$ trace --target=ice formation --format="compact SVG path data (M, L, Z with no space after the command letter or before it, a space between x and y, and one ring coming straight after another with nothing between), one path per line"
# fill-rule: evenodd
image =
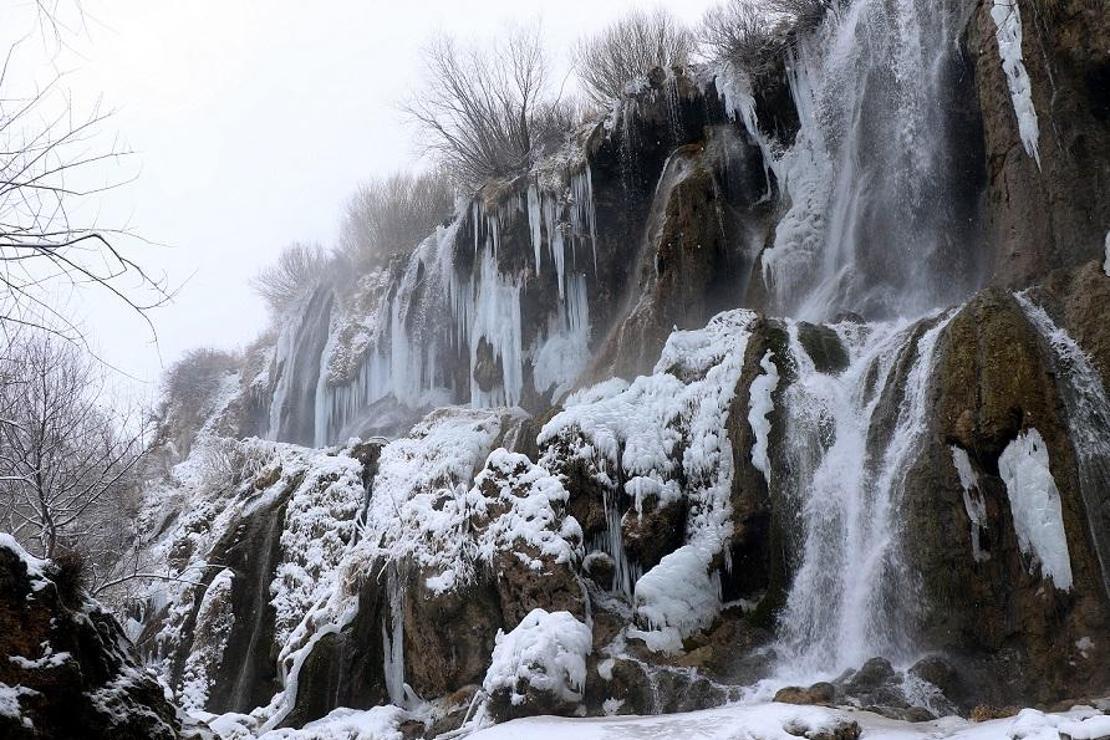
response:
M1019 4L1021 0L993 0L991 15L996 27L996 35L1002 66L1010 91L1021 140L1027 154L1035 160L1040 168L1039 145L1039 128L1037 114L1033 103L1031 84L1022 56L1022 22Z
M1006 447L999 459L999 473L1005 483L1020 548L1039 565L1043 577L1051 579L1058 589L1067 590L1072 587L1072 574L1066 533L1062 516L1060 495L1051 471L1047 446L1038 431L1031 428L1020 435Z
M716 573L711 574L704 558L693 546L685 545L663 557L659 564L642 576L635 584L634 604L637 616L647 629L630 631L630 637L641 637L650 649L678 652L682 650L682 638L708 626L720 611L720 584Z
M967 452L958 446L952 445L951 450L954 465L957 471L961 486L963 490L963 499L966 512L970 521L970 536L973 559L978 563L989 559L989 553L983 551L980 545L981 532L987 522L987 515L985 503L978 489L978 478L972 467Z
M762 359L760 365L764 372L752 382L750 389L750 400L748 421L756 438L751 454L753 465L763 474L765 479L769 481L771 476L768 452L771 423L768 417L774 410L772 395L777 389L779 381L778 370L772 359L772 354L769 350Z

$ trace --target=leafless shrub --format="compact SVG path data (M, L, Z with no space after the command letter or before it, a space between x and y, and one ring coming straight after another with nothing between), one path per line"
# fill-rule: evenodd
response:
M162 384L163 399L160 410L162 441L172 441L179 456L185 456L196 433L215 410L214 403L222 381L228 374L238 370L241 363L238 354L211 348L198 348L188 352L165 372Z
M767 0L757 3L752 0L729 0L707 12L700 27L699 40L704 54L711 59L728 62L757 76L769 72L787 51L798 34L808 32L820 24L827 13L840 0Z
M263 269L251 282L253 289L265 300L276 317L286 312L297 299L304 295L329 274L329 261L324 251L319 245L294 242L285 248L275 263Z
M430 234L438 224L451 215L454 204L454 192L446 175L439 171L417 174L398 173L385 178L376 178L362 184L349 201L340 231L340 250L356 267L367 268L390 256L409 250Z
M421 126L428 139L427 149L435 154L459 187L470 192L479 188L486 180L519 173L538 158L547 146L560 141L573 123L572 114L551 89L550 73L538 27L511 31L504 38L483 47L462 48L449 36L436 37L424 50L427 83L420 93L402 107L411 119Z
M627 83L657 67L668 67L687 63L695 45L694 36L672 14L660 7L651 12L634 10L598 34L580 40L574 48L575 69L586 94L596 103L603 106L615 99L620 98Z

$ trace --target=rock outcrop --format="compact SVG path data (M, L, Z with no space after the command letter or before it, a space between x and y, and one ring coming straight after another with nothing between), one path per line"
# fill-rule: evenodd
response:
M132 648L116 620L82 590L80 562L71 558L48 563L31 557L7 535L0 535L0 656L0 693L3 699L0 714L0 734L9 738L121 738L128 740L153 738L173 740L181 735L181 725L176 708L157 679L133 657Z

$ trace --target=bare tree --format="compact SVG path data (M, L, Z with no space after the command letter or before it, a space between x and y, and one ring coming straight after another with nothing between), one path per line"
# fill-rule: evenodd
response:
M596 104L603 105L620 98L627 83L657 67L667 67L686 64L695 46L694 37L670 12L660 7L651 12L634 10L599 33L580 40L574 48L575 70L586 93Z
M423 51L428 84L404 108L408 115L423 128L429 140L426 148L435 154L462 189L476 190L485 180L517 174L534 162L549 144L560 141L574 120L558 93L553 92L549 69L540 35L539 27L516 30L490 45L463 49L449 36L436 37Z
M42 328L72 340L82 337L79 328L55 306L57 296L88 285L106 291L141 315L170 298L164 278L153 276L136 263L117 242L126 235L125 230L100 228L89 219L87 198L123 183L104 178L104 167L128 153L116 145L102 146L97 133L109 115L96 107L83 118L76 115L58 76L45 85L19 90L10 73L18 44L9 48L0 71L0 330L11 331L14 327L27 325ZM52 16L44 12L45 22L54 23Z
M34 552L48 559L63 551L78 551L94 564L110 564L119 558L127 518L123 511L136 506L133 475L146 450L144 421L131 419L106 409L104 377L76 346L41 333L21 339L6 360L0 394L0 520L3 526Z
M340 234L340 249L354 265L365 268L377 263L383 258L409 250L430 234L435 226L451 215L454 205L454 193L445 174L437 171L415 175L397 173L386 178L375 178L361 185L348 203Z
M323 249L317 244L293 242L281 254L275 263L262 269L258 275L251 280L251 286L267 303L276 317L286 312L298 298L304 295L326 277L329 271L329 260Z

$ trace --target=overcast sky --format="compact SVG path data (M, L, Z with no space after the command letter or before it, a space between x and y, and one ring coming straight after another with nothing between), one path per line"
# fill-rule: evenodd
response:
M159 340L157 350L143 322L102 298L75 302L104 358L148 384L156 380L162 368L192 346L207 345L230 348L246 344L266 326L265 310L246 283L291 240L333 242L342 207L355 186L368 176L411 166L418 153L413 131L397 111L397 101L418 91L420 46L437 30L478 40L496 34L509 23L541 18L549 50L565 64L568 48L579 35L603 27L629 8L659 4L628 0L326 0L83 0L85 27L52 62L64 71L77 107L93 105L97 98L115 111L107 131L136 153L124 167L138 178L104 196L98 204L102 224L125 224L147 239L168 245L143 248L141 262L183 287L173 303L152 313ZM663 0L676 15L694 23L714 0ZM31 0L6 0L27 11Z

